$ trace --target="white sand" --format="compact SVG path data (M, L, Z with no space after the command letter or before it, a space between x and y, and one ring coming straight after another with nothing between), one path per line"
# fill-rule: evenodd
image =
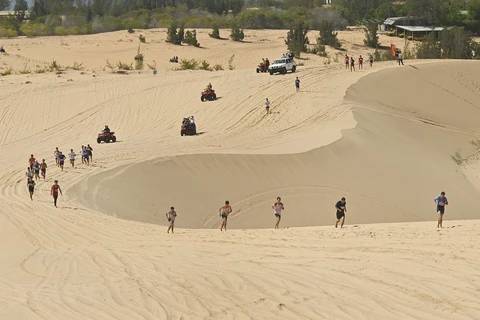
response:
M172 46L164 43L164 31L147 30L146 60L155 59L160 72L155 77L148 71L121 76L102 71L106 59L127 61L135 55L138 35L121 32L88 36L1 40L7 51L17 46L21 55L0 56L0 66L21 69L25 62L42 65L53 58L65 65L85 60L85 74L70 70L63 74L41 74L0 77L0 243L0 319L480 319L478 220L478 215L479 177L479 64L472 62L429 62L407 61L404 68L387 61L357 72L345 71L341 63L306 54L296 75L255 74L256 63L264 56L274 59L283 52L285 31L248 31L247 44L209 39L207 30L199 30L199 40L205 49ZM94 164L61 171L52 162L56 145L65 153L89 142L93 147ZM34 201L29 201L24 171L30 154L48 161L47 181L38 181ZM168 58L174 55L224 64L225 72L190 71L174 72ZM434 196L445 189L451 205L446 209L444 229L436 230ZM358 31L341 33L348 54L368 56ZM348 197L347 229L334 229L334 203L342 196ZM229 223L229 232L220 234L217 208L228 198L234 207ZM180 138L180 119L194 114L201 136ZM96 134L106 123L117 132L118 143L96 145ZM281 195L286 207L279 231L271 229L275 221L270 206ZM178 211L176 235L166 235L165 213L172 204ZM200 91L211 81L221 99L200 103ZM54 209L49 191L53 180L58 179L65 194ZM263 102L269 96L273 113L266 117ZM302 80L301 93L294 90L295 75ZM228 60L235 52L235 71L228 70Z

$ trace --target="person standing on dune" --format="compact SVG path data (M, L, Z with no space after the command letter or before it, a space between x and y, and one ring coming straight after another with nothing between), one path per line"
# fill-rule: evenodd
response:
M265 105L267 115L270 114L270 102L268 98L266 98Z
M86 148L87 154L89 158L89 162L93 161L93 148L88 144Z
M285 209L280 197L277 197L277 201L272 205L272 209L274 209L274 214L277 219L274 229L279 229L279 224L281 220L281 216L282 210L284 210Z
M441 192L440 196L436 197L434 200L437 206L437 212L439 215L438 219L437 228L443 228L443 224L442 226L443 221L443 217L445 209L445 205L448 205L448 200L445 196L445 192Z
M335 226L336 229L338 226L338 224L341 220L341 228L343 228L345 219L345 214L347 210L346 205L346 201L345 197L342 197L340 201L337 202L335 206L336 210L336 216L337 220Z
M167 213L166 214L167 219L169 222L169 226L167 232L168 234L171 229L173 235L174 231L174 223L177 216L176 211L175 213L174 207L171 207L169 212Z
M363 69L363 58L360 54L358 61L358 66L359 70L362 69Z
M72 168L74 168L75 161L75 157L76 155L74 151L73 150L72 148L69 154L69 157Z
M58 160L59 149L57 146L54 152L54 155L57 167L58 165L59 167L59 158Z
M31 171L33 168L33 166L36 160L33 155L32 153L31 156L29 159L29 164Z
M227 222L228 216L232 211L232 209L230 205L228 200L224 202L226 204L219 209L219 214L222 219L221 231L223 231L224 228L226 232L227 230Z
M350 62L350 59L346 53L345 55L345 59L344 57L345 61L346 69L348 70Z
M55 208L56 206L57 208L57 204L58 194L63 195L60 186L58 184L58 180L55 180L54 183L51 188L51 195L53 196Z
M300 81L298 77L296 77L295 84L296 90L297 92L300 91Z
M350 66L351 72L356 71L355 68L355 61L353 57L351 57L350 64Z

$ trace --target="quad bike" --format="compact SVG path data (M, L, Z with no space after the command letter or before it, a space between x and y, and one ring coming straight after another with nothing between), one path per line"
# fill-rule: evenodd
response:
M216 90L210 90L208 91L203 91L201 94L201 101L208 101L206 100L212 101L216 99L217 97L215 91Z
M181 136L188 135L195 135L197 134L196 129L196 125L194 124L182 124L181 129Z
M268 66L264 63L260 63L257 68L256 71L257 73L261 72L263 73L268 71Z
M115 132L101 132L103 133L99 133L97 139L97 143L101 143L102 141L106 143L112 142L116 142L116 139Z

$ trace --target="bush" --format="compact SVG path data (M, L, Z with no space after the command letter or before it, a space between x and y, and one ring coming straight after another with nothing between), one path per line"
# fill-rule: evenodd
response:
M120 70L128 71L133 70L133 65L131 62L130 64L124 63L120 61L118 61L116 67ZM142 61L143 63L143 60Z
M36 67L38 68L33 71L37 74L47 73L45 72L49 71L45 68L41 68L38 66Z
M174 21L167 30L167 37L166 42L171 43L177 45L181 45L182 42L184 38L184 30L183 26L177 31L176 23Z
M199 68L199 64L200 64L197 60L193 59L187 60L189 59L181 59L179 66L180 66L178 70L196 70Z
M59 64L56 60L53 60L48 67L48 70L51 71L63 71L64 69L64 67Z
M143 35L139 35L139 41L143 43L147 42L146 41L145 37Z
M187 31L186 31L184 39L183 38L182 42L196 47L200 47L200 43L198 43L196 36L196 30L191 31L193 32Z
M213 70L218 71L222 71L224 70L223 66L219 64L215 64L213 67Z
M218 26L214 25L213 29L211 33L209 33L209 36L216 39L221 39Z
M306 46L309 42L307 35L308 31L308 27L303 22L299 22L296 27L290 29L287 34L287 39L284 41L287 46L289 51L294 54L295 57L300 57L300 52L306 52L307 50Z
M55 28L55 32L54 30L55 35L60 36L65 36L69 34L68 30L64 27L62 26L58 26L56 27Z
M210 65L207 61L203 60L201 63L200 67L198 68L201 70L211 71L213 70L210 66Z
M234 53L229 59L228 64L229 70L234 70L235 68L234 64L233 66L233 62L235 55Z
M244 33L243 29L238 28L238 26L234 25L232 28L231 34L230 37L233 41L243 41L244 37Z
M72 67L70 67L74 70L79 71L86 69L83 67L83 63L84 62L80 63L76 61L74 61L74 63Z
M337 49L341 48L341 44L337 37L338 33L334 31L333 23L329 21L325 20L324 19L320 25L319 37L317 39L317 44L320 46L320 45L327 46L327 45ZM322 52L321 48L319 47L319 51Z
M139 45L137 50L137 54L134 59L135 61L135 70L143 70L144 66L144 56L140 51L140 45Z
M0 73L1 76L5 76L12 75L13 73L13 68L11 67L6 68L3 72Z
M130 27L127 29L128 33L134 33L135 32L133 28Z
M11 38L18 37L18 32L16 30L0 27L0 38Z
M27 67L28 64L25 64L23 69L18 72L21 74L31 74L31 70L28 68Z
M110 72L115 72L115 70L117 67L117 66L113 64L107 59L105 67L110 69L112 71Z

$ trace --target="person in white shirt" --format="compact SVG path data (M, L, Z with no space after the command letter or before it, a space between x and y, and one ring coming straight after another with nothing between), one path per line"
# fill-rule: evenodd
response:
M267 116L270 112L270 102L268 98L266 98L265 105L266 110L267 114Z
M274 209L274 214L277 219L274 229L279 229L279 222L280 224L282 210L284 210L285 209L280 197L277 197L277 202L276 202L272 205L272 209Z
M167 219L169 222L169 226L167 232L168 234L171 229L173 235L174 231L174 223L177 216L177 214L174 208L175 207L171 207L169 212L167 213L166 214Z
M76 155L73 150L72 148L71 151L69 154L70 164L71 162L72 168L74 168L75 157Z

